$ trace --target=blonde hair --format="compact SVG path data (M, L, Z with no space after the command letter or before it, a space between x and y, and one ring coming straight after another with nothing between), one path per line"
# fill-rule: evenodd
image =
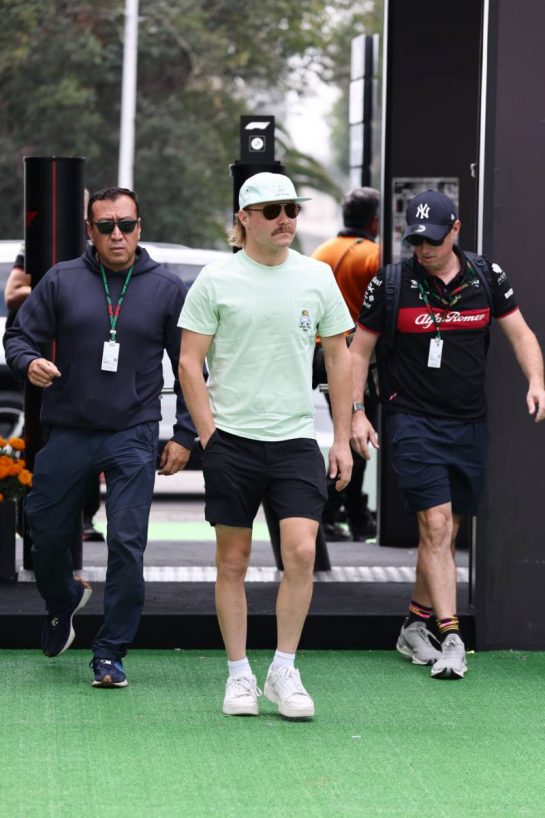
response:
M244 226L241 222L237 213L235 220L235 222L228 232L228 242L230 246L240 248L244 247L246 240L246 230Z

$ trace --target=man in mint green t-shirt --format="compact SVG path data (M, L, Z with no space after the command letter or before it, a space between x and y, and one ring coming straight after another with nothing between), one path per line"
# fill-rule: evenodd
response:
M178 323L184 329L180 360L180 376L185 399L202 444L206 519L215 527L217 547L216 607L228 658L229 674L222 711L229 715L258 715L259 690L246 655L247 609L244 582L250 556L253 520L264 498L279 521L284 572L277 598L277 649L264 686L265 696L278 705L279 712L289 719L314 716L314 704L294 666L295 654L311 600L316 537L327 492L323 460L314 435L311 371L316 335L320 334L328 376L335 437L329 455L328 474L340 492L350 480L352 464L349 442L351 414L351 369L345 334L354 325L329 266L291 250L301 202L289 177L263 172L249 178L240 189L238 212L230 243L242 249L228 260L205 266L189 292ZM210 375L207 389L202 372L206 358Z

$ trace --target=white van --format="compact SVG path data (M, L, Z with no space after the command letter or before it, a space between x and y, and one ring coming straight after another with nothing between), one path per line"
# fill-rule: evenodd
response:
M167 269L177 274L189 288L202 268L206 265L222 258L227 258L232 254L229 252L191 248L180 245L160 243L140 242L141 246L147 250L151 258L160 263ZM176 415L176 398L173 391L174 377L172 366L166 352L163 358L163 372L164 386L162 398L161 412L162 416L159 429L159 443L161 447L171 438Z
M141 246L145 247L151 257L179 276L189 288L204 265L230 256L231 252L191 248L183 245L163 243L141 242ZM5 362L3 345L0 344L0 435L4 437L21 434L23 425L23 397L20 387L13 378ZM174 377L170 361L165 352L163 360L164 393L162 397L162 417L159 436L161 446L172 436L173 425L175 421L175 396L173 392ZM6 311L3 295L6 280L23 242L15 241L0 241L0 337L4 334ZM314 405L318 443L325 454L332 442L332 427L324 397L316 390L314 394Z
M145 248L153 259L161 263L169 270L179 276L189 288L204 265L223 258L228 258L231 254L227 252L192 248L175 244L141 242L141 246ZM5 437L21 434L23 426L23 397L20 385L16 382L6 364L3 346L0 343L0 436ZM160 426L160 442L165 443L172 435L173 425L175 421L175 396L172 390L174 377L169 357L165 354L163 361L163 374L165 385L165 392L162 397L162 420ZM3 294L7 278L23 242L15 241L0 241L0 339L3 335L7 316Z

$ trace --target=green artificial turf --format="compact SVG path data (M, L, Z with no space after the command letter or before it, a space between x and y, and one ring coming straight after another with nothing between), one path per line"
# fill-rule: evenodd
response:
M545 817L545 653L498 652L470 655L468 673L463 681L431 680L428 668L414 666L394 652L310 651L298 657L304 683L315 699L317 716L310 722L287 722L275 712L275 706L262 699L260 718L225 717L220 712L227 666L220 651L132 651L125 661L130 687L117 690L93 690L87 652L74 650L52 661L36 651L0 650L0 818L74 818L87 815L108 818L169 818L173 817L270 818L359 816L413 818ZM249 655L261 686L271 653L257 650Z

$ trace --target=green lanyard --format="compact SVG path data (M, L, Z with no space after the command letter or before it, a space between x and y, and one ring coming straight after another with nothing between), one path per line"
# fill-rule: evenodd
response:
M447 292L448 299L443 296L439 289L439 285L435 282L435 289L428 292L444 307L451 309L461 300L463 291L469 287L475 285L476 281L475 274L468 260L466 260L466 266L461 279L461 284L449 293Z
M134 265L130 267L125 278L116 306L114 310L106 274L103 266L100 262L100 267L108 308L108 312L110 324L110 342L115 342L116 338L116 328L118 319L123 301L134 267Z
M430 304L429 299L429 294L420 281L417 281L418 288L421 296L424 302L427 309L428 313L432 320L434 324L437 333L436 337L441 340L441 336L439 326L435 313Z

